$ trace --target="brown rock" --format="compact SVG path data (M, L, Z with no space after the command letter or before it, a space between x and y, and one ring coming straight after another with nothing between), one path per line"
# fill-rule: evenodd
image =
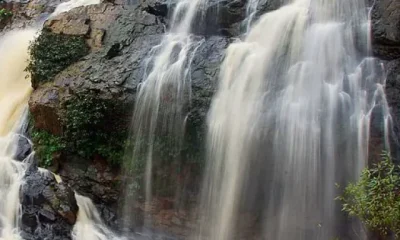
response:
M88 23L88 18L84 19L85 18L79 19L71 19L67 18L53 19L49 20L46 25L50 28L51 28L52 32L59 34L76 35L85 35L89 34L90 30L90 27Z
M39 129L45 130L55 135L61 135L62 131L62 125L60 121L58 109L59 99L59 94L56 88L40 88L33 92L29 101L29 105L30 111L34 121L35 127Z
M87 42L93 52L99 49L103 46L103 39L109 26L116 20L123 8L121 5L115 5L108 3L102 3L104 4L92 5L73 9L67 13L63 13L49 20L45 23L45 27L50 28L54 33L71 35L84 36L87 38Z

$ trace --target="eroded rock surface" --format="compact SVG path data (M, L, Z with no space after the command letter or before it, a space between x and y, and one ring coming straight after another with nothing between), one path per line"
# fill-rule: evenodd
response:
M372 32L374 48L374 53L379 57L386 60L391 60L395 59L400 58L400 1L394 0L378 0L375 4L372 11Z
M56 179L51 173L44 170L40 171L35 167L31 166L26 173L23 184L20 191L20 202L22 206L21 227L23 239L70 239L72 228L76 221L78 207L72 189L65 183L57 183Z

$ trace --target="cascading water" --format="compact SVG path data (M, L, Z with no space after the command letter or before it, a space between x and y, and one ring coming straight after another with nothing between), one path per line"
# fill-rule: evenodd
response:
M160 44L153 48L145 64L145 74L138 93L133 120L133 124L134 148L132 157L130 157L127 169L132 169L132 163L145 160L145 200L147 204L145 211L147 211L150 203L152 201L153 171L155 160L162 154L155 149L159 141L164 141L172 149L179 149L182 139L186 115L184 111L185 104L189 101L191 88L190 77L190 64L198 47L202 44L203 39L191 34L194 23L193 20L200 17L203 7L206 3L206 0L181 0L176 3L171 19L170 31L165 34ZM125 196L125 214L132 215L129 210L132 206L133 196L129 196L130 189L126 191L129 193ZM133 182L127 182L128 186ZM127 218L127 222L133 221ZM145 224L148 224L149 218Z
M31 90L30 81L26 77L27 73L23 71L26 67L26 63L29 57L28 54L28 50L29 42L34 39L36 33L36 29L28 29L26 30L16 31L10 32L1 37L0 42L0 50L1 54L0 59L0 71L1 77L0 86L0 135L3 136L8 134L13 128L15 124L21 116L23 109L28 101Z
M247 17L245 21L246 29L246 33L248 33L250 31L251 27L252 24L254 19L257 12L257 10L260 0L250 0L247 2L246 11L246 17Z
M76 194L75 193L75 198L76 198L79 209L77 220L73 230L72 235L73 240L122 240L123 238L118 237L115 233L110 230L103 222L98 211L93 203L89 198Z
M14 153L13 146L16 144L14 136L19 127L18 120L20 119L25 108L31 91L30 81L26 77L24 70L26 66L28 58L28 50L29 42L35 38L36 31L27 29L18 31L9 32L0 38L0 135L0 239L20 239L18 231L18 214L20 206L19 201L19 191L25 171L25 165L21 163L11 160Z
M334 199L339 193L335 186L350 180L356 180L361 170L367 164L370 120L374 109L380 108L387 125L390 117L383 89L385 80L382 67L373 59L366 56L365 46L358 46L353 39L360 38L357 44L362 44L363 35L360 30L367 22L367 10L363 0L352 1L344 0L293 0L275 11L264 14L254 25L244 41L230 44L221 71L219 87L210 109L208 137L209 158L200 209L205 211L202 218L199 237L214 240L228 240L240 236L241 214L251 212L255 218L262 239L294 240L332 239L353 234L352 225L341 218L340 209Z

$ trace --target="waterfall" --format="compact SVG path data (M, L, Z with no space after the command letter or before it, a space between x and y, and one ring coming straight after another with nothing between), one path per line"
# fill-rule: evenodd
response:
M15 135L17 131L22 125L24 121L20 120L27 103L31 90L31 84L24 71L28 58L28 50L29 42L34 39L37 31L30 29L9 32L0 38L0 135L0 239L4 240L13 239L20 239L18 232L18 220L20 206L19 201L19 191L26 168L24 164L12 160L14 147L16 143Z
M138 92L133 119L133 125L134 147L132 155L128 160L126 170L135 169L134 165L138 166L140 161L144 161L145 182L144 187L146 205L145 212L149 210L153 194L152 190L153 182L153 169L157 159L166 157L155 148L161 144L166 144L168 149L179 149L182 139L184 129L186 114L184 109L190 99L191 84L190 79L190 66L195 53L197 49L203 42L203 38L192 34L192 28L195 24L194 19L201 19L202 10L206 3L206 0L181 0L176 3L171 18L170 29L164 36L160 44L154 47L145 62L145 73ZM135 184L129 180L126 191L128 192L125 196L125 215L132 215L129 210L132 206L132 192L128 187ZM128 175L135 175L135 173L128 173ZM149 219L147 219L145 225L148 224ZM126 220L131 223L131 219Z
M10 32L1 37L0 42L0 50L1 54L0 59L0 112L1 110L0 119L0 136L4 136L11 132L13 127L20 117L25 106L28 101L31 90L30 80L26 78L27 73L23 71L26 67L28 58L28 50L29 42L34 39L36 32L34 29L28 29L24 30L19 30Z
M214 240L225 240L239 238L242 225L246 223L243 213L250 212L255 219L253 228L260 232L259 239L293 240L336 239L356 233L362 235L354 226L343 218L335 198L340 193L334 185L357 179L362 169L367 165L370 122L373 111L378 108L382 110L385 125L389 123L390 116L383 89L385 82L382 65L376 60L368 56L368 51L359 50L367 47L358 46L354 39L368 37L361 29L368 21L366 7L363 0L350 1L346 0L331 1L325 0L293 0L277 10L264 14L254 25L244 40L229 45L221 71L218 90L213 100L208 119L208 161L200 208L203 212L199 237Z
M102 220L98 211L91 200L89 198L82 196L78 194L75 194L75 198L76 198L79 209L77 221L73 229L72 236L73 240L121 240L124 238L120 238L105 225Z

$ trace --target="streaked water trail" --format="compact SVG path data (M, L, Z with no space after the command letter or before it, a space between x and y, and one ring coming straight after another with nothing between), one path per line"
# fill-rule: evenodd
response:
M72 239L75 240L122 240L125 239L118 236L106 226L101 217L98 211L93 203L89 198L82 196L78 194L75 194L75 198L76 198L79 209L77 220L72 232Z
M252 25L255 17L257 13L257 10L260 0L248 0L246 8L246 18L244 22L246 27L246 35L250 30Z
M145 174L144 187L146 206L146 213L152 200L153 192L153 188L154 166L157 159L164 158L158 150L154 148L164 143L171 149L180 149L185 123L186 114L184 109L190 100L191 85L190 78L190 66L197 49L203 42L203 38L192 34L193 27L195 27L195 19L201 20L202 12L207 2L206 0L180 0L175 4L171 19L170 29L164 36L160 44L154 47L146 61L145 72L137 97L133 119L133 123L134 149L126 163L130 166L139 164L134 161L144 161ZM129 214L135 196L129 197L130 191L127 186L127 194L125 194L125 208L124 213ZM150 225L150 219L146 218L146 225ZM133 181L127 183L128 186L133 184ZM134 174L128 172L128 176ZM128 219L127 222L133 222Z
M0 38L0 138L0 239L5 240L9 240L20 239L18 227L20 205L19 200L19 191L25 171L26 166L19 162L13 161L12 156L14 155L17 138L16 133L25 121L20 119L26 107L31 90L30 80L26 76L25 70L28 58L28 50L29 42L35 38L36 30L32 29L14 31L7 33Z
M226 240L240 237L243 213L250 212L257 218L258 230L263 239L293 240L332 239L353 236L354 226L341 217L340 208L334 199L339 193L335 185L357 179L362 169L367 165L371 118L374 109L381 108L384 129L388 128L390 116L384 92L385 74L378 60L368 57L368 46L357 46L354 39L368 20L366 7L363 1L294 0L276 10L265 14L254 25L244 40L230 45L221 69L220 82L209 113L208 147L209 157L200 209L204 209L199 236L214 240ZM360 36L368 43L368 37L365 33Z

